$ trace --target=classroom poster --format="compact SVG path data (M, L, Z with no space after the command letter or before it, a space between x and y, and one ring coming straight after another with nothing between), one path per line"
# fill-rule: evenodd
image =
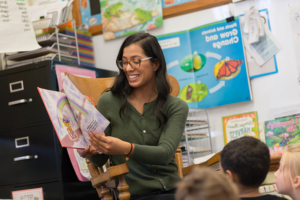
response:
M250 136L252 137L259 138L258 127L258 121L257 112L247 112L249 113L244 113L230 116L222 117L223 125L224 139L225 145L229 142L235 139L246 136Z
M189 2L194 1L196 0L161 0L162 2L162 8L170 7L173 6Z
M125 36L133 34L138 32L155 28L163 25L163 17L161 0L142 0L144 1L136 0L100 0L101 4L101 14L102 20L103 34L104 40L111 40L116 38ZM105 6L103 5L105 1Z
M272 58L267 61L262 65L257 64L257 63L254 58L250 55L249 50L245 49L247 64L249 70L249 74L250 78L254 78L267 75L273 74L278 72L277 66L276 55L272 56ZM269 10L265 9L259 11L261 18L261 20L264 26L265 31L271 32L271 30L268 11ZM266 49L271 49L276 48L274 43L272 44L271 40L268 39L270 38L266 34L265 32L265 36L260 38L260 43L256 46L261 46L266 40L269 40L269 45L270 43L271 45ZM240 18L241 24L241 30L243 30L244 22L244 16L243 14ZM249 35L243 32L245 38Z
M173 75L178 81L180 85L180 90L179 97L188 103L189 107L198 108L208 108L240 102L251 101L252 99L249 80L245 60L243 44L239 22L239 18L236 18L235 21L227 23L226 20L221 21L198 27L190 30L163 35L157 37L163 50L167 65L167 73Z
M295 116L297 117L287 117L274 120L266 121L265 123L265 127L266 143L269 148L271 157L280 156L282 155L283 151L287 149L289 145L295 144L296 143L300 143L300 120L299 116Z
M79 0L82 24L86 25L89 27L101 24L101 10L100 0ZM104 3L104 6L106 2L103 1L101 4Z

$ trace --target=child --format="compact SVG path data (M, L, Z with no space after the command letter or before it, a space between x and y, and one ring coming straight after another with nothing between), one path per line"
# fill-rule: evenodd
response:
M220 164L220 168L229 178L235 182L238 187L241 200L281 200L286 199L277 196L271 195L264 195L259 192L259 188L262 183L265 179L269 169L270 163L270 156L268 147L264 143L259 140L252 137L243 137L238 139L237 139L230 142L226 145L221 153Z
M283 194L290 196L293 200L300 200L300 146L299 144L297 145L291 146L284 152L280 162L280 166L276 173L275 172L276 184L278 193Z
M235 185L231 181L221 174L219 174L215 171L209 168L203 168L195 167L190 175L189 175L188 179L183 182L179 185L175 195L175 200L237 200L239 199L238 195L238 191Z

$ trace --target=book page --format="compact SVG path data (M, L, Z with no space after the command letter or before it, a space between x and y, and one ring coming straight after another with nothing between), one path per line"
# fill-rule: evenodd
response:
M40 88L38 88L39 91L49 116L56 131L58 137L62 146L62 147L75 148L83 149L88 146L87 140L84 138L82 133L78 125L69 102L66 95L60 92L53 91Z
M88 133L92 131L94 131L100 134L102 134L110 122L105 118L83 94L78 90L68 77L65 77L63 83L63 88L66 95L70 103L71 108L74 114L82 133L85 138L89 137ZM88 140L86 141L90 144Z
M0 33L1 36L0 41L0 53L35 50L41 47L37 43L32 25L30 19L27 7L27 0L0 0L0 28L1 26Z
M179 97L183 99L189 103L193 102L194 96L193 94L195 90L193 89L198 85L195 83L195 79L194 72L199 70L201 68L194 67L193 61L196 56L191 50L191 46L190 35L189 31L183 31L159 36L157 36L160 45L163 51L166 60L167 68L167 73L173 75L178 81L180 85L180 90Z

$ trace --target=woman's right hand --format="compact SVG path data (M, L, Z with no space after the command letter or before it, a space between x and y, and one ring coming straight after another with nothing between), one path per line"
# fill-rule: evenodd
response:
M100 153L101 152L92 146L90 146L86 147L84 150L78 149L77 150L77 151L81 157L86 158L88 158L92 156Z

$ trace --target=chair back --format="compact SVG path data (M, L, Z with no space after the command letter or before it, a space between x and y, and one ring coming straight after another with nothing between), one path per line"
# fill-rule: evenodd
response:
M82 94L87 96L92 97L95 102L96 105L101 95L104 91L112 86L115 80L115 77L103 78L88 78L76 76L66 72L65 75L69 77L69 78ZM180 89L179 83L178 82L174 76L167 74L167 78L172 89L170 95L173 96L178 96Z

